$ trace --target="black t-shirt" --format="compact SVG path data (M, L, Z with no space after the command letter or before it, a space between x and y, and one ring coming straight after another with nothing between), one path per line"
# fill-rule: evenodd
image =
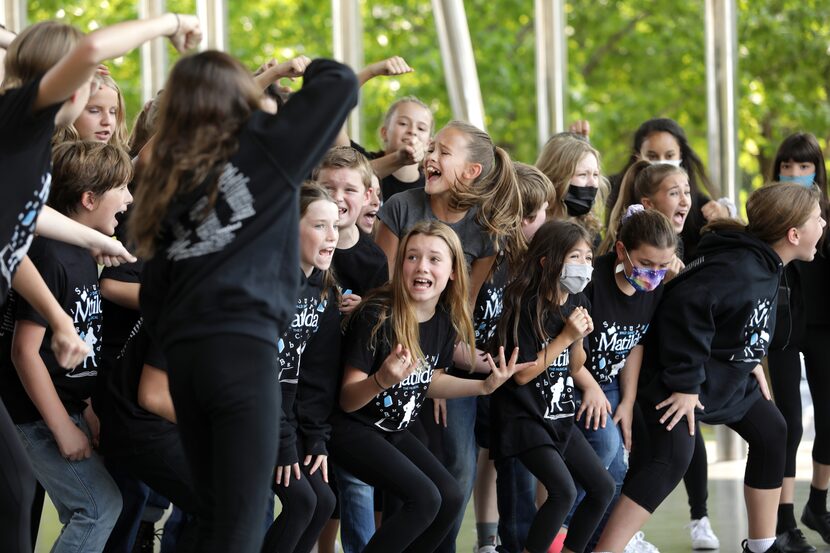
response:
M215 204L208 210L207 179L192 192L175 199L166 215L154 257L146 261L142 273L141 308L148 330L165 349L173 343L220 334L236 334L252 337L270 343L285 330L294 310L299 283L299 216L298 197L300 184L327 150L356 101L357 89L354 73L344 65L329 60L314 60L305 71L303 86L276 115L255 111L237 135L238 149L213 177L218 180Z
M417 417L423 403L435 369L446 369L451 363L456 336L449 315L439 306L430 320L419 324L420 346L425 357L421 367L401 382L380 393L367 405L348 415L388 433L405 429ZM343 363L345 367L354 367L371 375L378 371L391 350L388 340L388 320L378 332L373 349L371 345L371 332L378 319L377 312L367 307L351 319L344 341L343 352Z
M476 347L484 351L489 351L492 341L496 335L498 324L501 317L503 306L503 297L508 278L508 264L504 258L500 256L491 278L485 280L479 292L474 309L473 318Z
M653 292L636 292L631 296L624 294L619 288L615 280L616 254L612 252L595 259L592 279L585 291L591 305L591 316L593 320L594 330L589 337L590 351L589 362L585 364L599 384L608 384L614 381L632 349L639 344L645 334L662 295L663 287L661 283Z
M51 349L52 332L47 322L34 308L21 298L17 299L15 319L31 321L47 328L40 349L40 355L51 377L59 398L69 413L79 413L86 407L85 400L90 397L94 387L100 361L102 313L95 261L85 249L38 236L33 242L29 255L50 290L64 310L72 317L77 333L91 348L89 355L77 366L68 371L59 365ZM4 376L0 393L12 419L17 424L39 420L41 416L23 388L11 363L4 363L2 370Z
M371 290L385 284L388 280L388 264L386 256L382 249L365 233L359 231L359 239L355 245L347 249L336 249L333 256L332 265L336 278L342 289L344 294L351 293L363 296Z
M3 176L3 208L0 212L0 294L0 304L5 300L18 266L30 246L38 215L48 196L51 182L51 139L54 129L54 118L62 104L58 103L34 113L32 107L38 95L40 77L18 88L8 90L0 95L0 172Z
M106 372L101 375L106 398L104 404L95 403L95 408L101 422L101 448L105 455L129 455L139 444L157 441L160 437L177 433L176 425L159 416L147 411L138 404L138 390L143 368L145 364L167 371L166 360L161 350L152 340L143 327L140 317L131 330L123 347L115 361L107 366Z
M382 201L387 201L396 193L402 192L413 189L425 187L425 175L422 168L419 167L418 176L417 180L410 182L403 182L392 174L380 179L380 185L382 197ZM366 150L358 143L351 141L351 146L360 152L370 160L373 160L387 155L382 151L370 152Z
M521 386L512 378L494 392L491 401L491 445L496 458L515 456L530 449L544 445L551 445L562 451L567 447L575 411L574 388L573 380L569 373L570 349L566 348L560 355L550 361L549 366L532 381ZM519 345L519 362L533 361L547 344L538 338L533 330L536 297L532 296L524 300L517 333L518 343L514 345L512 336L508 335L507 352ZM552 339L559 335L565 326L565 320L577 306L590 307L589 303L584 293L569 295L565 304L561 306L561 315L554 313L545 322L545 330Z

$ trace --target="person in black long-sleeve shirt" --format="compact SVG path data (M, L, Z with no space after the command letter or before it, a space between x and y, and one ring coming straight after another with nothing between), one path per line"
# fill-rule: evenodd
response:
M139 255L145 257L140 302L146 326L167 357L171 390L181 435L210 530L200 537L200 551L259 552L263 538L260 523L277 452L278 434L273 430L279 415L276 338L285 331L296 304L299 281L297 196L300 183L323 155L356 102L356 78L351 70L335 61L315 60L304 71L304 87L274 116L258 110L262 92L239 62L224 53L210 51L180 60L173 69L161 100L158 133L142 172L131 230Z
M694 449L694 425L696 417L710 424L727 424L750 444L744 483L749 521L749 539L744 542L744 553L777 552L774 521L784 473L786 425L781 413L771 402L760 362L767 352L773 330L779 281L784 265L794 260L811 261L824 226L816 190L793 184L773 184L754 191L747 204L748 225L733 220L714 224L701 240L698 259L668 285L647 336L637 399L646 418L652 449L650 459L628 476L620 499L595 551L619 552L676 485L685 472Z

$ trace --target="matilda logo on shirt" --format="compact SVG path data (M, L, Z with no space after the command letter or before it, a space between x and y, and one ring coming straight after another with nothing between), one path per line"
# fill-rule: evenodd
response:
M504 286L499 287L495 287L487 289L487 296L483 306L483 313L479 310L475 332L475 339L477 343L487 342L492 339L496 332L498 319L500 318L503 308L503 298Z
M570 350L565 349L536 380L535 385L545 406L544 418L554 420L573 416L575 407L573 388L573 380L569 374Z
M619 325L608 321L603 321L597 342L592 339L592 364L595 371L594 375L601 383L609 382L618 375L619 371L623 368L628 355L633 348L638 345L648 328L648 324Z
M421 366L404 380L375 397L373 404L383 418L376 421L374 425L382 430L392 432L405 429L412 421L420 410L428 388L434 373L434 368L438 361L438 355L432 355L421 361Z
M33 233L38 214L48 198L51 182L51 173L47 172L41 177L42 183L41 190L35 192L34 197L25 204L22 211L18 214L17 221L9 241L0 252L0 273L6 284L5 290L10 289L13 276L22 259L26 255L33 238Z
M205 255L221 251L236 238L236 231L242 227L242 221L254 216L253 197L248 187L250 178L241 173L233 164L227 162L218 180L218 194L216 205L205 214L209 203L208 197L204 196L194 204L189 213L189 224L186 228L181 222L176 224L173 229L174 239L167 251L167 258L176 261Z
M75 289L76 299L74 307L69 310L79 336L89 348L89 352L82 362L65 375L70 378L77 378L97 376L97 357L101 349L100 339L102 315L100 294L97 285L89 287L85 286Z
M744 327L743 333L744 341L744 347L742 352L732 355L730 360L758 364L765 357L768 349L770 337L769 332L769 321L772 302L768 299L758 299Z
M280 369L278 378L281 383L298 383L302 354L312 334L317 331L320 314L326 310L327 301L320 301L319 297L300 297L297 303L295 315L289 328L278 342L278 358Z

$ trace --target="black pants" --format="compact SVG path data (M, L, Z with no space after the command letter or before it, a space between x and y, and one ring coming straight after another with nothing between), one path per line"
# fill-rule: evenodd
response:
M32 553L30 518L36 481L26 454L20 442L17 430L12 422L4 405L0 400L0 536L2 536L3 550L12 553Z
M675 487L686 472L695 449L695 438L689 435L685 417L669 432L659 422L659 417L664 411L656 411L653 405L641 405L650 438L651 458L628 473L623 489L623 494L648 511L653 512ZM744 482L747 486L758 489L774 489L780 487L783 481L785 458L786 424L780 412L772 402L759 397L741 420L728 425L746 440L749 446Z
M219 553L259 553L264 537L262 522L277 453L280 398L276 362L276 346L257 339L236 335L220 335L175 344L166 350L171 391L182 441L199 501L198 511L204 515L204 530L199 534L198 550Z
M458 484L432 453L407 430L392 432L377 430L344 416L338 416L334 420L330 449L335 462L361 480L384 491L384 515L382 524L364 549L364 553L432 553L451 529L463 501Z
M614 494L616 486L614 481L582 433L574 425L564 456L552 446L542 446L527 451L519 455L519 459L547 490L548 498L537 512L529 531L525 547L531 553L546 553L570 510L577 496L576 481L585 491L586 495L573 514L565 542L565 547L578 553L584 551Z
M311 466L306 467L301 464L306 455L298 439L297 455L301 465L302 476L300 480L294 479L293 470L289 486L278 485L272 486L282 505L282 510L266 534L265 543L262 549L263 553L309 553L313 548L319 536L334 510L335 504L335 497L331 488L323 479L322 470L318 468L312 476L307 473Z

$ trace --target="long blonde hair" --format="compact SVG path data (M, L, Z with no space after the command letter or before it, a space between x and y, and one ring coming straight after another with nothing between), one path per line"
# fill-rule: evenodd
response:
M398 343L411 352L412 358L418 362L418 370L422 370L424 355L420 346L419 326L412 300L407 290L403 275L403 266L407 246L411 237L418 235L438 237L447 244L452 256L454 279L449 280L439 300L439 308L446 310L459 341L467 344L474 352L475 340L469 303L469 279L461 243L456 233L448 225L436 220L420 222L413 226L399 244L395 264L395 268L391 282L370 293L361 304L356 313L366 309L376 310L379 314L377 322L372 330L369 347L376 348L379 330L389 321L388 347L392 348Z
M599 167L601 163L601 158L599 152L583 139L575 137L569 133L560 133L550 138L543 148L536 161L535 166L547 176L555 188L556 194L555 201L550 204L548 212L549 219L556 219L563 220L568 219L567 209L564 201L568 188L580 161L588 154L595 156ZM590 213L571 218L584 227L594 236L598 236L602 233L601 211L605 203L609 188L607 179L601 175L598 184L597 195Z

